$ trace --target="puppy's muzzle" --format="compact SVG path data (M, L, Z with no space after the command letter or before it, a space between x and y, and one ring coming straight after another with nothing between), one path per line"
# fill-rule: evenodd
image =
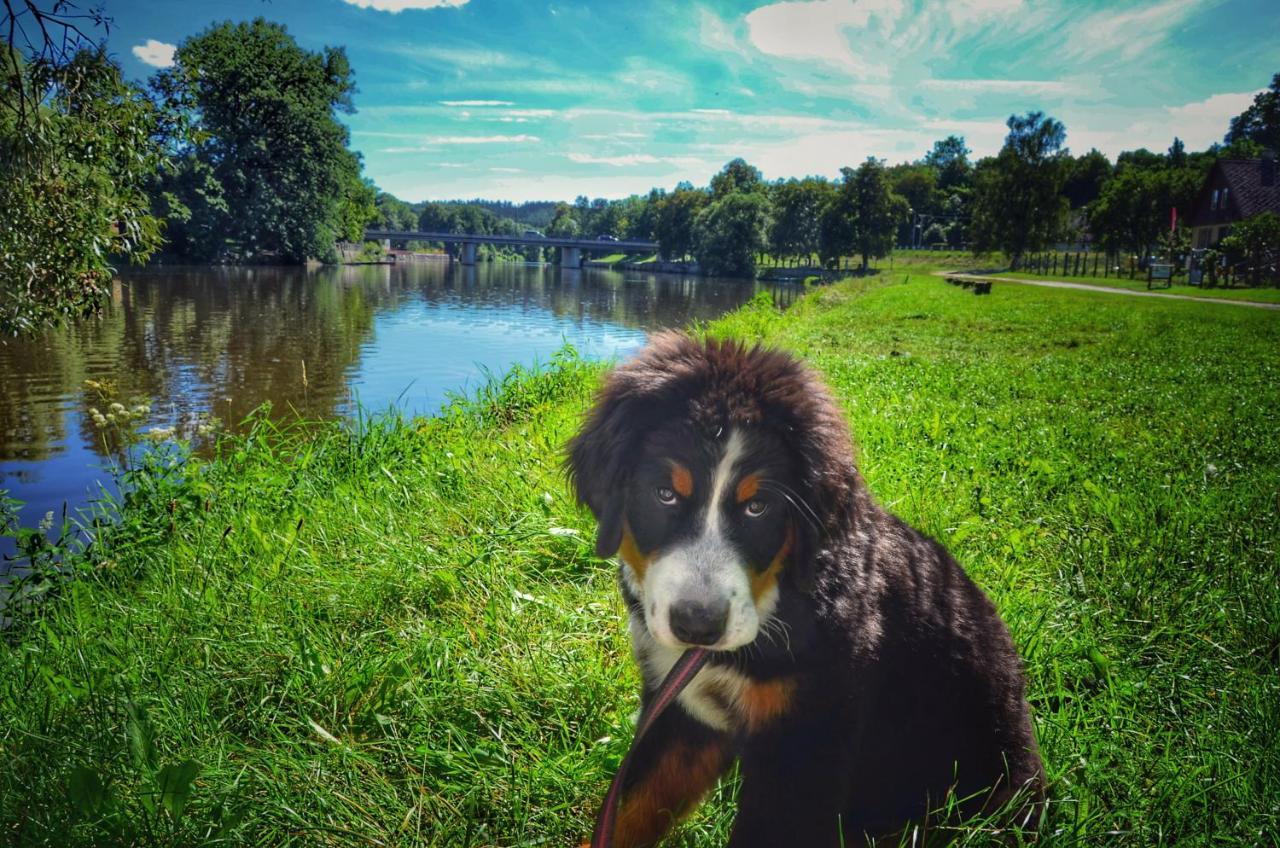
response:
M730 606L726 598L707 598L705 599L682 599L673 604L669 613L669 622L672 634L684 644L706 646L715 644L724 636L730 612Z

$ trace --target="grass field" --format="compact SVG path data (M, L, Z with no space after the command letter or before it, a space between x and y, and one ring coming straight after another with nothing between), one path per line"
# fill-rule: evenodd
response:
M560 449L584 410L601 371L566 355L543 373L514 373L431 422L380 421L279 432L266 425L226 445L218 462L139 473L122 521L79 561L79 577L10 628L0 655L0 842L19 844L569 845L588 834L593 810L630 739L636 688L611 569L591 556L592 522L570 502L559 467ZM1052 784L1042 845L1268 845L1280 835L1280 437L1280 324L1273 313L1006 285L983 299L915 269L820 288L783 314L759 299L706 331L768 341L800 353L823 371L848 412L869 486L889 507L946 543L1002 609L1027 664L1036 725ZM728 779L673 843L687 847L723 845L732 813L733 781Z

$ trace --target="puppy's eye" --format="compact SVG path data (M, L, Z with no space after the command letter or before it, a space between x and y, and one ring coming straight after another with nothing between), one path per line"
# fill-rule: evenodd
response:
M678 499L676 494L672 489L665 487L658 487L655 491L655 495L658 501L663 504L668 506L676 504Z
M744 511L747 516L753 518L757 518L765 514L768 509L768 504L761 500L751 500L747 505Z

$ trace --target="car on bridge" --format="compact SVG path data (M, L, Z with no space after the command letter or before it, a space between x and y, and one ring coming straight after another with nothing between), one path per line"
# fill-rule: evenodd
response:
M544 234L536 230L528 229L523 232L523 237L528 238L545 238Z
M620 241L617 237L609 234L602 234L597 236L597 241L614 242Z

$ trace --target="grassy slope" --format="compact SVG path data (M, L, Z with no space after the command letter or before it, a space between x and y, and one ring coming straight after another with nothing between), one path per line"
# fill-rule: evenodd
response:
M277 449L261 434L229 447L224 460L190 481L157 484L95 556L99 566L14 633L0 657L0 842L197 842L221 831L239 842L315 844L564 845L587 832L592 810L629 737L635 687L610 570L590 557L591 522L567 501L557 454L588 400L598 369L569 361L546 375L516 375L443 421L370 427L361 435L287 436ZM1038 731L1055 788L1045 844L1269 843L1280 830L1280 762L1274 730L1280 723L1280 591L1277 587L1280 479L1275 315L1223 307L1007 286L982 299L930 276L893 274L890 285L851 282L818 292L783 315L757 303L712 327L712 332L764 338L802 353L823 370L849 412L868 483L890 507L947 543L1003 610L1028 663ZM158 768L192 758L203 766L181 821L174 792L149 813ZM684 845L722 845L731 811L726 786L679 840ZM99 776L109 784L110 801L95 792Z

